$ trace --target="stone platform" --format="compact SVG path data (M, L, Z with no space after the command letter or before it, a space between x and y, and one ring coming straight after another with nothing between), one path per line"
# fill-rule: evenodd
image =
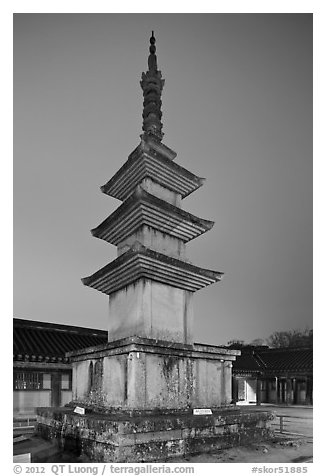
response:
M273 413L266 411L256 411L244 410L231 406L227 408L212 409L212 415L193 415L192 410L184 411L115 411L104 413L96 413L86 408L86 415L74 414L73 407L55 408L38 408L38 424L37 431L43 438L50 440L63 451L72 451L95 462L157 462L202 453L209 453L231 447L268 439L272 436L271 423L274 418Z

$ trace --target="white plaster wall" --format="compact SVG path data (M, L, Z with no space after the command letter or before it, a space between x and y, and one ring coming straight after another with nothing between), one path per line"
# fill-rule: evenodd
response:
M251 402L256 402L257 398L256 393L256 379L249 379L249 377L246 381L246 399L248 403Z
M62 390L61 393L61 406L63 406L70 402L72 399L72 391L64 390Z
M13 412L30 412L34 411L38 407L46 407L51 406L51 391L13 391Z
M306 401L306 391L304 390L300 390L297 397L298 403L305 403Z

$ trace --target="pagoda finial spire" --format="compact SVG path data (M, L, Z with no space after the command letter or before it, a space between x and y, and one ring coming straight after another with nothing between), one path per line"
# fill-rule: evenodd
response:
M143 130L145 134L149 134L159 141L161 141L163 137L162 129L163 125L161 121L162 114L161 109L162 102L161 101L161 96L164 84L164 80L162 77L161 71L158 71L157 67L156 46L155 47L156 40L154 36L154 31L152 31L152 35L150 39L150 45L149 50L150 54L148 58L148 70L146 73L142 72L142 78L140 83L143 91L144 100L143 103Z
M156 40L154 36L154 31L152 31L152 35L150 39L150 46L149 48L150 54L148 58L148 66L149 70L157 71L157 58L155 52L156 54L156 48L155 44Z

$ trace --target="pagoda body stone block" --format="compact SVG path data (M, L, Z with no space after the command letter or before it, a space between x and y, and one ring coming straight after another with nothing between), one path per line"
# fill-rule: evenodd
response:
M193 343L193 293L185 290L150 280L141 279L132 284L111 294L109 298L109 317L108 341L112 341L133 335L174 342L187 343L185 344Z

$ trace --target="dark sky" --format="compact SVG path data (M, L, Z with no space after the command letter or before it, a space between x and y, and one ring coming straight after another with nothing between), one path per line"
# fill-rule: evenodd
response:
M232 339L250 340L267 337L274 331L312 327L312 14L16 14L14 20L14 317L107 329L108 309L107 296L82 285L80 278L89 275L115 258L116 248L92 237L89 231L116 209L120 202L101 193L99 189L121 166L138 143L141 132L142 94L139 83L142 71L146 71L150 33L155 29L158 63L166 82L162 97L164 143L177 152L176 162L197 175L208 178L205 185L182 202L185 210L215 222L214 229L188 244L188 256L195 265L225 272L223 281L198 292L195 297L195 333L197 341L221 345Z

